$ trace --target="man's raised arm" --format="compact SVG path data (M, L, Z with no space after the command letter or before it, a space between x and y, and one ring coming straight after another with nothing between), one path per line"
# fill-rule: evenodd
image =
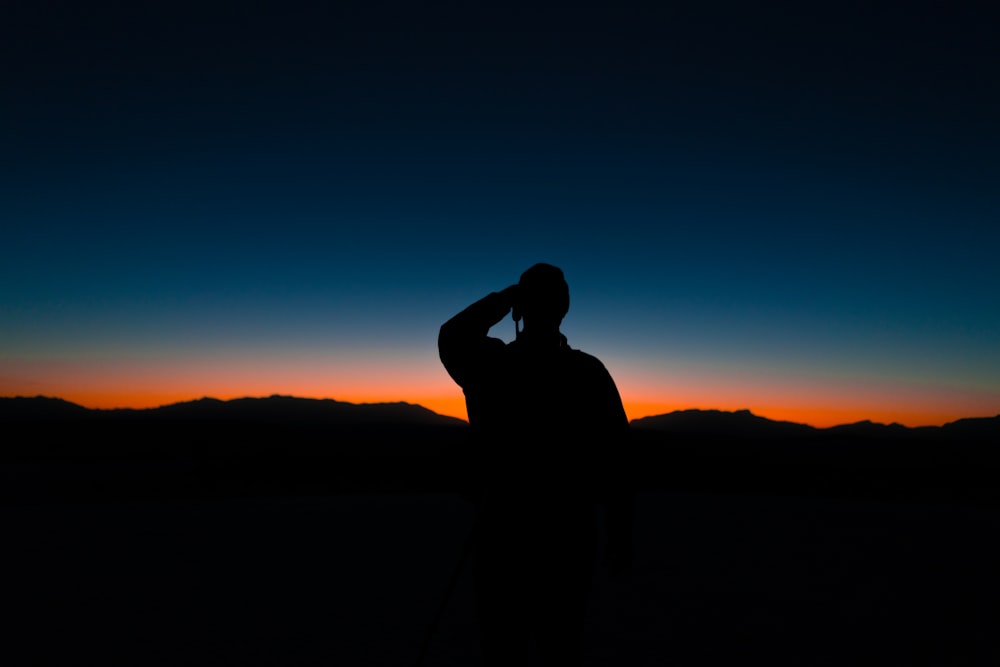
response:
M490 339L488 335L489 329L503 319L510 311L514 303L514 295L517 289L515 284L499 292L493 292L472 304L457 314L442 325L439 332L438 341L439 356L445 368L458 385L465 387L470 367L486 345L504 344L497 339Z

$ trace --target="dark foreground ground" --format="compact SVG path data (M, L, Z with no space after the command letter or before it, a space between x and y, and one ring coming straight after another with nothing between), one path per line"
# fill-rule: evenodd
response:
M214 494L69 496L24 493L0 506L3 537L2 665L315 665L401 667L414 665L471 527L471 508L454 493L343 490L320 493L246 493L232 487ZM628 581L608 581L598 570L586 646L589 665L997 665L1000 610L1000 518L992 505L932 501L661 489L641 491L637 499L637 563ZM479 660L467 569L431 642L424 665L476 666ZM6 465L6 482L40 472ZM62 471L64 476L123 474L94 469Z

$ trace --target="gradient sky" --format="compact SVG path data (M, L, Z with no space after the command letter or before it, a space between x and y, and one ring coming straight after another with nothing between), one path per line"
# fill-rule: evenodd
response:
M613 373L631 418L686 408L749 409L759 415L825 426L867 419L916 426L1000 413L1000 34L985 4L900 2L628 4L399 3L370 0L362 3L25 3L0 10L0 140L0 396L57 396L91 407L145 407L183 400L281 394L358 402L406 401L465 418L463 396L437 361L438 326L467 304L514 281L532 263L545 260L565 269L573 303L562 328L571 345L597 355ZM509 341L514 327L508 318L493 333Z

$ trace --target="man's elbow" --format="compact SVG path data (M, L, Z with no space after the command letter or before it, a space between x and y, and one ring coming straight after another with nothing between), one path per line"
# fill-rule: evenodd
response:
M438 349L440 354L445 354L447 350L453 348L456 338L454 325L450 320L442 325L439 329L437 340Z

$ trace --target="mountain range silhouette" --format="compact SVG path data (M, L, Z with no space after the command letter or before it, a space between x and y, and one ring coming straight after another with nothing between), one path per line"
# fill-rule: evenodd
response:
M89 409L60 398L42 397L0 397L0 427L5 434L0 450L0 497L91 497L277 494L364 492L462 492L471 456L469 423L405 402L364 404L276 395L268 397L225 400L206 398L145 409ZM764 418L746 410L682 410L632 420L631 476L636 489L779 495L812 495L893 499L931 498L993 504L1000 500L1000 416L962 419L939 426L913 427L864 421L825 428Z
M284 424L302 423L336 425L450 426L461 427L468 425L464 420L439 414L420 405L405 402L359 403L278 395L221 400L209 397L150 408L90 409L57 397L0 397L0 423L33 422L37 423L86 420L121 421L144 420L154 421L179 420ZM826 433L830 434L868 436L943 435L979 438L1000 437L1000 416L963 418L940 426L907 427L897 423L883 424L867 420L828 427L816 427L802 423L774 420L757 415L748 410L688 409L634 419L631 423L635 429L665 433L749 437L803 437Z
M355 404L328 399L312 399L278 395L262 398L243 398L223 400L208 397L151 408L137 409L130 408L92 409L58 398L44 396L0 398L0 423L24 421L38 422L76 420L158 420L241 421L259 423L293 422L355 424L464 425L463 420L438 414L419 405L401 402Z

